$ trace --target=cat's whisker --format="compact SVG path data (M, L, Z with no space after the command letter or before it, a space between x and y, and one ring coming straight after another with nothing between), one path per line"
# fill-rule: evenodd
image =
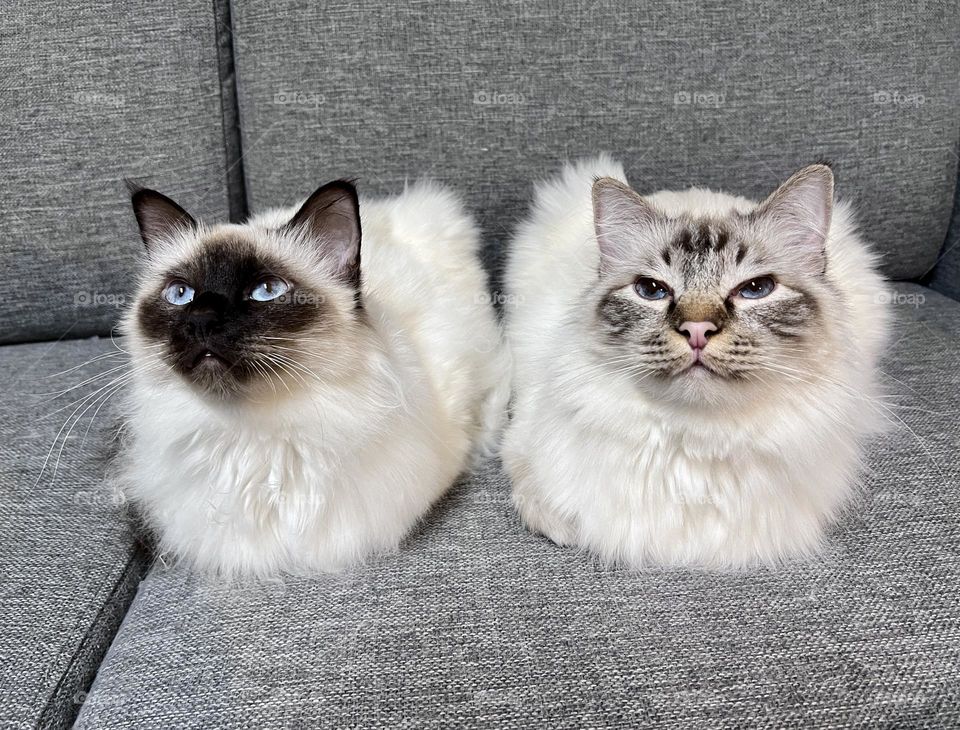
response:
M80 401L85 400L86 396L82 396L48 413L42 415L39 419L43 420L51 417L78 404ZM130 363L125 363L123 367L130 368L129 373L134 374L148 372L153 368L152 364L142 365L134 365ZM106 372L100 374L96 377L88 380L84 385L96 385L99 380L112 374ZM54 397L42 402L47 403L54 402L58 398ZM71 388L61 394L63 395L77 388Z
M84 362L61 371L43 376L46 379L56 378L70 373L102 360L117 357L124 357L123 353L112 351L108 352L102 353Z
M71 392L103 378L113 373L128 367L129 363L125 362L87 378L80 382L59 391L43 393L36 393L35 396L42 397L48 397L48 402L55 400Z
M90 406L89 403L95 403L98 395L117 384L124 384L132 377L133 373L128 371L119 376L106 385L99 388L81 400L77 406L66 419L58 431L44 460L34 486L38 486L52 455L65 430L69 426L57 455L57 459L52 478L55 478L65 444L77 422Z
M117 385L111 390L101 399L100 404L93 413L90 418L79 447L82 450L85 444L90 431L100 411L103 407L113 396L124 388L127 382L124 382Z
M880 402L875 399L867 397L852 388L848 390L848 395L860 401L860 403L874 409L876 413L895 426L899 425L907 429L917 443L928 457L941 478L945 479L940 464L924 442L910 425L892 410L891 405ZM784 377L791 378L807 384L814 384L809 381L803 379L794 373L779 369L775 366L768 366L767 369ZM840 387L844 387L842 383L823 378L828 383ZM820 377L811 373L815 377Z
M279 372L277 372L275 365L268 360L264 360L262 364L272 372L277 381L278 379L287 390L289 395L293 395L286 381ZM273 383L273 378L270 378L271 387L273 387L276 394L276 389Z

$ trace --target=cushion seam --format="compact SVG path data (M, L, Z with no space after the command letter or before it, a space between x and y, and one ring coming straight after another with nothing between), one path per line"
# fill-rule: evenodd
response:
M131 572L138 566L142 564L146 553L139 541L134 544L134 548L118 578L93 618L64 669L38 718L38 726L49 726L53 724L49 716L54 710L55 703L62 695L63 685L79 657L85 652L94 629L99 627L101 617L108 608L116 604L116 597L121 587L129 581ZM76 710L69 719L69 724L73 722L79 711L79 704L75 704ZM142 580L144 569L138 568L141 578L135 582L139 585ZM111 643L119 628L119 623L110 637ZM97 671L102 663L103 656L97 663ZM126 607L132 603L132 596ZM128 611L123 610L124 617Z

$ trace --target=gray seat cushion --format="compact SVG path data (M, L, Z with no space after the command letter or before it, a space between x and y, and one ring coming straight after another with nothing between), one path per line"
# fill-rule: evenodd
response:
M740 575L663 572L640 574L600 567L590 558L525 532L510 507L508 481L493 461L463 481L437 507L399 555L343 575L234 587L210 584L175 568L155 567L142 585L81 712L78 727L437 727L842 726L897 727L960 724L960 592L960 480L956 459L959 438L960 374L955 365L960 329L960 304L916 285L903 285L897 299L902 326L885 365L899 415L911 428L892 431L872 445L865 499L832 534L830 551L816 562L778 571L761 570Z
M217 3L174 2L158 4L88 3L65 4L54 0L15 0L5 3L0 38L0 76L3 80L3 102L0 107L0 257L5 275L22 285L5 287L0 303L0 343L107 334L117 318L119 301L129 293L136 260L142 248L122 178L129 177L162 190L198 214L226 217L228 208L227 175L231 153L225 141L217 35Z
M118 370L54 400L38 394L62 390L108 370L119 358L107 357L59 377L46 377L116 349L109 340L84 340L0 347L0 378L5 396L0 404L0 609L0 634L3 638L0 684L4 693L0 708L0 727L62 727L69 726L145 570L146 560L119 502L104 488L104 451L112 425L107 404L86 433L98 404L96 395L81 405L96 404L81 418L64 446L55 475L53 469L62 441L58 441L45 471L40 472L60 428L77 406L55 411L97 391Z
M492 264L506 252L502 243L528 204L533 180L551 173L563 160L607 151L623 158L630 181L642 191L703 185L756 196L768 194L795 169L824 157L834 161L841 195L857 201L866 234L885 253L885 273L902 280L922 276L933 266L947 229L957 171L956 142L960 135L956 80L960 75L960 13L943 2L909 5L893 0L865 3L691 3L681 0L646 3L609 0L533 3L408 3L385 12L382 6L342 0L312 4L297 0L234 0L232 7L246 180L251 209L290 203L333 176L357 177L362 190L393 193L408 178L429 174L461 190L483 222Z

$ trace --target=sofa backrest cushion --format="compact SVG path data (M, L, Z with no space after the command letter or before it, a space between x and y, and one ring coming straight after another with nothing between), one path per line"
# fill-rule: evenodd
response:
M934 262L948 226L957 165L960 14L947 3L904 4L888 0L871 3L689 3L684 0L637 3L607 0L537 4L500 2L371 4L334 0L327 2L233 0L234 29L245 173L251 209L293 202L320 183L336 176L358 177L362 192L395 192L406 179L426 174L459 188L482 219L493 264L504 255L502 244L529 202L532 182L551 173L565 160L607 151L624 160L629 178L640 192L701 185L760 198L804 164L823 159L833 161L840 195L856 202L864 230L884 255L884 270L894 278L920 277Z
M930 286L953 299L960 301L960 179L958 181L951 221L943 247L937 260L936 265L922 281Z
M5 281L0 293L0 343L109 333L127 299L142 246L122 178L129 177L165 192L199 215L227 217L228 198L215 4L190 2L117 4L62 3L51 0L16 0L3 11L0 51L3 103L0 107L0 250Z

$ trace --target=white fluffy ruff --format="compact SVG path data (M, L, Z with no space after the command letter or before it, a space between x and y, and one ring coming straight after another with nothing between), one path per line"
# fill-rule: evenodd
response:
M602 376L577 327L581 294L596 275L598 263L590 190L595 177L609 176L626 182L621 164L604 157L566 168L561 176L539 186L532 211L513 241L507 278L509 291L521 303L507 310L507 336L514 360L512 418L505 435L502 458L513 482L513 501L527 526L561 544L580 546L609 562L633 567L680 566L731 569L809 556L822 547L826 528L837 519L855 491L861 467L861 441L881 421L875 399L875 363L887 330L887 312L880 304L884 284L843 203L836 207L828 240L828 279L835 297L825 305L829 322L822 334L831 356L816 364L817 370L791 377L770 377L763 386L756 384L736 398L736 409L655 401L629 380ZM752 210L755 202L696 188L687 192L661 192L652 198L666 213L715 213Z
M396 550L406 534L494 436L507 396L500 334L477 255L478 231L453 194L435 185L422 182L394 198L361 201L363 296L369 324L315 346L327 352L327 364L316 363L317 379L301 372L258 402L217 403L201 395L157 363L156 353L140 334L132 311L124 324L137 374L127 402L129 445L122 460L124 488L158 538L160 558L183 562L199 571L239 577L340 570L375 555ZM242 226L219 225L200 234L238 234L278 254L322 287L325 275L308 240L281 239L270 231L290 219L296 208L265 213ZM144 292L154 288L165 267L198 250L198 236L185 236L155 255L144 276ZM330 360L339 362L337 376L328 378ZM347 312L353 300L334 303Z

